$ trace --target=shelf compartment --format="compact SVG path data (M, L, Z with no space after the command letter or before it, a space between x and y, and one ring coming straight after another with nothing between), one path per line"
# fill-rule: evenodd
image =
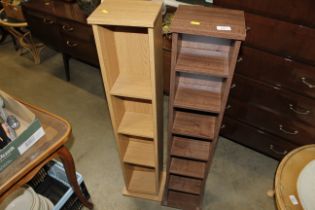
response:
M129 164L125 164L126 166L126 174L128 178L127 190L131 192L140 193L152 194L156 194L157 190L156 189L156 181L155 170L150 168L142 167Z
M118 133L127 135L143 137L149 138L153 138L154 135L152 109L152 105L151 101L140 99L121 97L112 96L112 106L116 107L114 112L115 116L115 123L118 128Z
M189 160L172 157L171 159L170 172L170 173L178 175L186 176L191 177L202 179L204 178L204 175L206 167L206 163L204 162Z
M151 81L145 78L143 78L135 76L128 76L124 75L126 76L119 76L112 87L110 92L112 95L119 96L131 97L151 100L152 98L152 90L151 85L152 87Z
M175 70L177 71L194 73L195 74L203 74L211 76L222 77L227 78L229 74L229 57L231 49L231 41L212 37L198 36L190 35L186 34L182 34L180 42L181 42L178 58L175 66Z
M123 117L118 129L118 133L129 135L140 136L142 137L153 138L154 134L153 133L153 120L152 115L148 114L139 113L131 112L126 112Z
M112 95L130 97L148 99L152 99L152 83L151 74L149 38L148 29L140 27L136 28L132 27L114 26L107 26L105 27L99 27L98 29L101 36L100 38L104 46L105 46L101 53L104 60L106 60L105 64L105 68L102 69L106 76L104 79L106 82L107 88Z
M175 117L172 130L173 133L176 134L199 138L201 138L209 140L213 140L214 136L214 131L215 127L216 117L209 115L193 113L179 111L175 111Z
M125 141L127 142L127 146L126 146L123 158L124 163L129 163L137 165L145 166L154 168L155 166L155 158L154 142L151 140L145 140L142 138L128 136L128 137L124 136L121 140L121 141Z
M179 53L177 62L175 67L176 71L193 73L210 75L211 76L225 77L225 79L228 75L228 70L229 64L227 55L218 54L218 53L210 51L211 52L204 50L194 50L186 48L186 49L182 48L181 52Z
M170 175L169 183L168 188L172 190L184 192L188 193L195 194L199 195L201 192L201 187L202 183L201 180L184 177L174 175Z
M176 85L176 89L174 101L174 106L180 108L190 109L194 110L201 111L216 113L220 113L221 109L221 101L223 82L224 80L220 78L204 76L205 75L196 75L185 73L177 73L178 80Z
M177 208L182 209L197 209L197 208L199 205L199 201L200 197L199 196L185 193L172 191L169 191L168 193L167 200L167 204L168 206Z
M210 150L210 142L201 141L197 140L184 138L178 137L174 137L173 140L171 150L171 155L174 156L182 157L187 158L205 161L209 160L208 159L208 158Z

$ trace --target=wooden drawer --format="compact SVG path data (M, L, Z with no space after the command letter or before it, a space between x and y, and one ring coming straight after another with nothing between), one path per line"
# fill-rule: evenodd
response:
M299 145L310 144L315 143L315 134L313 131L313 126L309 126L303 123L294 120L286 116L278 115L268 110L263 109L259 107L249 104L245 101L246 102L241 102L237 100L232 100L230 99L227 106L228 108L225 113L228 116L234 119L238 120L256 127L288 140L294 143Z
M58 31L57 19L55 17L40 13L35 11L29 10L24 10L24 15L26 19L31 30L32 35L50 47L54 49L59 50L60 46L60 38L61 38Z
M244 0L214 0L214 4L220 6L230 8L239 9L263 15L282 19L290 21L297 23L302 24L313 26L315 25L315 5L313 0L301 0L297 1L277 0Z
M68 37L71 37L82 40L89 41L93 44L94 44L94 38L92 28L91 26L81 24L70 21L62 20L60 20L58 21L59 25L61 34L62 34Z
M238 63L236 67L236 73L258 80L268 83L279 88L283 87L291 90L300 94L306 95L315 98L315 66L307 65L300 63L294 61L290 59L281 57L252 48L243 46L241 52L240 58Z
M222 126L221 130L220 135L252 148L258 151L273 157L277 159L280 159L289 152L297 147L297 146L282 139L275 136L269 134L261 130L229 118L225 116Z
M95 44L90 42L84 41L70 37L63 37L62 42L62 44L63 52L77 59L82 60L94 65L98 65L98 58L96 49Z
M244 78L243 76L235 75L233 82L234 86L230 93L230 97L234 99L258 106L264 109L269 110L278 114L286 116L290 118L307 124L311 126L315 124L315 100L311 99L307 97L301 96L288 91L280 90L276 87L274 87L255 82L249 79Z
M289 23L248 13L245 14L246 20L246 24L248 29L245 44L251 46L266 50L286 57L295 58L313 63L315 63L315 29L308 28L303 26Z

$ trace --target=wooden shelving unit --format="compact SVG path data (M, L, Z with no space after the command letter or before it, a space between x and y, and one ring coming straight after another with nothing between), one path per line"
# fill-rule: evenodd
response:
M163 205L188 210L201 210L206 181L217 141L228 96L241 41L245 39L245 28L244 13L240 11L215 8L209 8L198 6L179 6L171 25L172 37L172 61L169 112L169 124L167 174L163 201Z
M162 172L163 156L163 118L163 97L162 93L163 89L162 75L162 53L161 14L161 2L144 1L106 0L93 13L88 19L88 23L93 25L93 30L95 38L106 95L119 154L125 183L125 188L123 192L125 195L138 197L155 200L161 200L165 181L165 173Z

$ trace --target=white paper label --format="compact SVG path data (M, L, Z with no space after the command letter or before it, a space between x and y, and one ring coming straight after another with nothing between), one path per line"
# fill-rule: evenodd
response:
M216 29L220 31L231 31L232 30L230 26L216 26Z
M298 205L298 202L295 196L294 195L290 195L289 197L293 205Z
M41 127L21 145L18 148L19 151L21 155L26 151L40 139L45 133L43 128Z

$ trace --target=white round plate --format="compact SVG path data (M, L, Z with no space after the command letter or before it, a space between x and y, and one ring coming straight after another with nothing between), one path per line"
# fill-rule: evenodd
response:
M34 191L29 187L25 187L27 188L22 187L17 190L9 195L6 199L6 200L1 203L0 208L0 209L9 210L21 210L19 209L28 210L34 210L34 208L37 209L39 205L39 200L34 195Z

